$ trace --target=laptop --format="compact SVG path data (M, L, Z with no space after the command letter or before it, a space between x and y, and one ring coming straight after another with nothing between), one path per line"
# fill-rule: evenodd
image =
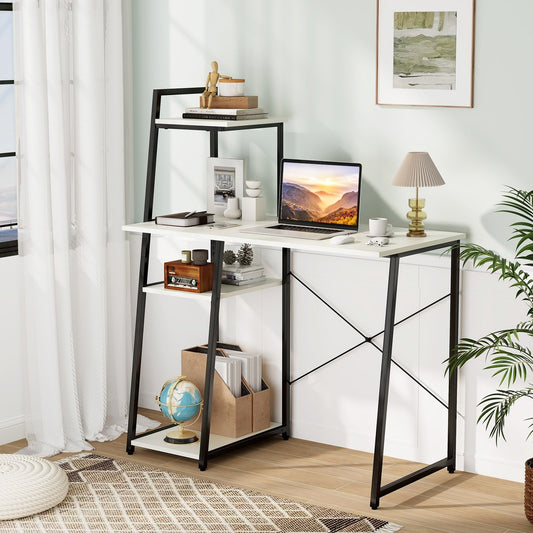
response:
M270 225L242 229L241 232L317 240L326 239L344 233L352 233L358 231L361 173L362 167L360 163L353 163L287 159L282 159L278 195L278 222Z

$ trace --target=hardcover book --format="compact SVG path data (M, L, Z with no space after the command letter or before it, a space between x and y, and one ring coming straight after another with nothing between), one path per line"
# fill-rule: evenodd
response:
M267 278L263 275L262 275L252 279L241 280L231 279L223 277L222 279L222 283L229 285L239 286L243 286L251 284L257 283L266 279Z
M209 108L193 107L189 107L185 109L185 113L191 113L207 115L211 114L215 115L249 115L266 114L266 111L262 108L243 108L245 109L237 108L232 109L230 108Z
M165 225L179 226L183 227L207 224L214 222L214 214L205 212L191 214L191 212L186 212L177 213L158 216L154 219L156 224Z
M182 118L187 119L193 119L216 120L233 120L237 121L246 120L254 120L263 119L268 117L268 113L248 114L243 115L231 114L205 113L193 113L185 112L182 114Z

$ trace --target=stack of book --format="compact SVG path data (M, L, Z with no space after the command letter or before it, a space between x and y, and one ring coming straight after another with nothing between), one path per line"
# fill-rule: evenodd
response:
M224 265L222 271L222 283L241 286L253 283L256 283L265 279L264 271L264 267L257 265L244 266L238 265Z
M182 116L185 119L224 120L253 120L267 118L268 115L263 108L211 108L191 107L186 109Z

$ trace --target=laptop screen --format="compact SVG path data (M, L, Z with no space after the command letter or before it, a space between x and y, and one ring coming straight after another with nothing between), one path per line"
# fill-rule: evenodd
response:
M282 163L278 213L279 222L305 226L310 226L340 229L349 229L357 231L359 218L359 204L361 176L361 164L357 163L329 162L289 159L283 159Z

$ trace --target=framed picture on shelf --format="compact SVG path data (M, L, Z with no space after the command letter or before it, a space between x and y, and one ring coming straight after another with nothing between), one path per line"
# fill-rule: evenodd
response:
M475 0L378 0L377 23L377 34L376 103L382 105L438 106L473 108L473 77Z
M208 158L207 173L207 207L208 211L221 216L227 207L228 198L243 198L243 190L245 166L244 160L236 159Z

